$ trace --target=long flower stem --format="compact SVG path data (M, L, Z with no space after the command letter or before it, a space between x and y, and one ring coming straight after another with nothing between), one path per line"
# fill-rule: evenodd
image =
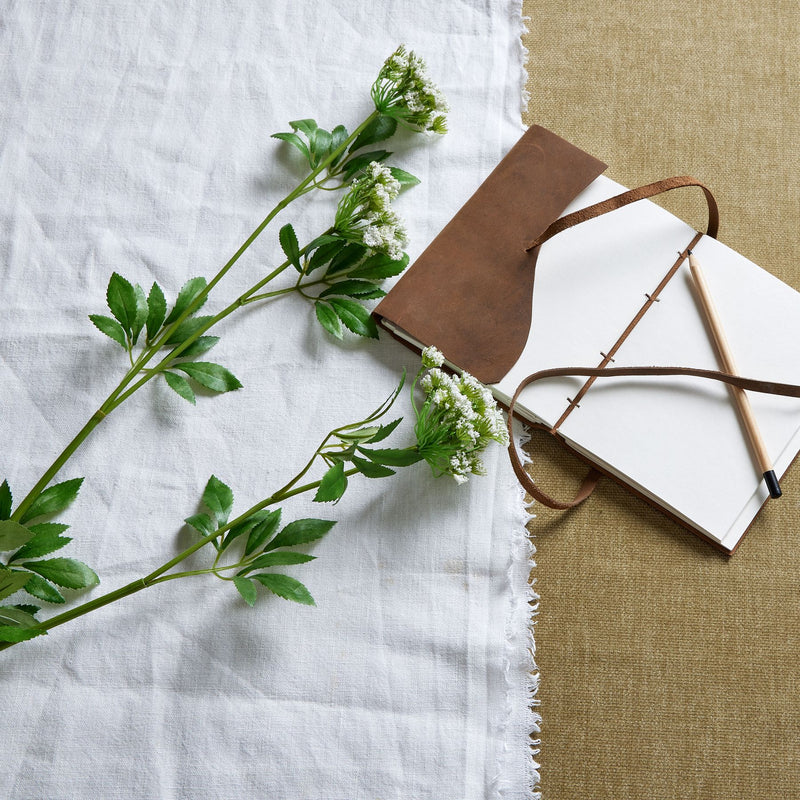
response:
M273 219L292 202L315 187L316 178L349 147L366 127L379 116L379 112L373 111L352 133L347 139L312 171L301 183L276 205L184 311L162 334L153 344L146 348L100 407L47 469L34 486L19 504L11 516L14 521L20 521L38 497L102 420L163 368L147 374L132 386L133 382L182 322L198 309L209 293L228 272ZM215 322L245 304L237 301L214 318ZM254 286L252 292L258 291L265 284L266 280ZM267 278L273 277L288 266L284 265ZM202 333L197 332L192 341ZM183 350L191 342L186 341Z

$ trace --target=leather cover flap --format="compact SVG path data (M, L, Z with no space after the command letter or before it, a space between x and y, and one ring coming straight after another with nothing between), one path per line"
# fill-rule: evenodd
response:
M531 319L535 259L538 251L526 253L526 245L545 231L579 193L604 171L606 165L542 127L533 126L526 132L473 195L374 310L378 321L388 320L425 346L435 345L449 361L487 384L499 382L517 361L527 341Z

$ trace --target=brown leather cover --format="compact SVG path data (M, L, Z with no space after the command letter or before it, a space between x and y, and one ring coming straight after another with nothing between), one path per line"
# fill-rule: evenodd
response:
M517 361L527 341L531 323L535 254L525 252L529 242L547 229L579 193L604 171L607 165L545 129L535 125L527 131L462 208L374 310L377 320L387 319L425 345L435 345L448 359L486 384L499 382Z

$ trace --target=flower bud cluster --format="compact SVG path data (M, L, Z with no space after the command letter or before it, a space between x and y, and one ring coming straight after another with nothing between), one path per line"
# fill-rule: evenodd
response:
M446 118L449 107L441 91L429 78L424 61L412 51L408 52L402 44L385 62L372 88L372 96L376 108L380 113L394 118L415 131L443 134L447 131Z
M470 474L484 474L485 470L480 454L492 440L507 446L508 435L501 412L489 390L468 373L453 377L438 368L444 359L434 347L423 352L423 365L433 365L420 381L420 385L425 394L425 399L417 417L416 432L419 452L437 473L450 475L459 483L466 482Z
M363 244L374 251L385 253L393 260L399 260L403 254L403 249L407 242L407 236L404 224L391 207L392 201L399 195L400 185L389 169L376 162L371 162L364 170L362 176L354 180L349 191L341 200L337 209L334 227L344 237Z

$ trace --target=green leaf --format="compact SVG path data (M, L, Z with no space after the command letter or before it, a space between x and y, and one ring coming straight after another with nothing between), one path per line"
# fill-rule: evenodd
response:
M335 337L341 340L343 337L343 333L341 321L336 313L330 305L323 302L318 301L314 304L317 319L324 328Z
M32 538L13 554L9 562L23 558L37 558L55 551L67 545L73 539L59 535L70 527L62 523L40 523L27 529L33 534Z
M151 288L147 299L148 311L146 322L147 340L153 340L162 326L166 318L167 306L165 297L162 289L155 281Z
M2 520L0 523L0 552L15 550L22 546L34 536L34 533L26 527L12 520Z
M233 578L234 584L242 597L249 606L253 607L257 597L257 593L256 588L250 579L239 576Z
M177 356L181 358L192 357L204 354L214 347L219 341L220 337L212 336L200 336Z
M378 150L353 156L347 160L343 166L342 173L342 177L344 181L348 180L358 172L366 167L372 162L381 162L392 155L390 151Z
M292 547L322 538L336 523L332 521L308 518L291 521L264 549L265 551L285 547Z
M40 635L46 635L46 631L37 629L8 626L0 626L0 641L17 643L34 638Z
M331 298L329 301L337 315L348 329L354 333L361 336L375 339L379 338L377 326L369 311L356 301L340 298Z
M326 272L326 277L346 270L358 263L367 254L367 248L360 244L356 243L349 243L340 251L336 255L332 260Z
M319 487L313 499L316 502L337 502L343 495L346 490L348 482L344 470L344 463L340 462L335 464L327 470L322 479Z
M330 263L335 256L346 246L347 242L344 238L332 237L333 241L325 242L316 248L308 263L307 274L326 264Z
M385 296L385 292L378 288L373 283L363 280L341 280L320 293L320 297L324 297L335 295L356 297L362 299L374 299Z
M107 300L108 306L114 316L119 322L126 333L131 336L137 317L137 303L135 290L131 283L114 271L111 277L107 289Z
M402 187L408 187L420 184L420 180L413 175L397 167L388 167L393 177L400 183Z
M127 343L126 334L122 326L116 320L106 316L95 314L90 314L89 318L95 326L103 333L112 339L125 349L127 350Z
M63 558L55 558L46 560L23 562L21 566L60 586L73 589L87 588L99 584L99 579L95 572L84 563L73 559Z
M21 519L22 524L39 516L57 513L67 507L79 493L83 478L75 478L52 486L42 492Z
M390 466L403 467L411 465L423 459L416 448L402 449L370 449L359 446L358 451L374 462L386 466Z
M307 145L297 134L286 132L272 134L272 138L274 138L288 142L300 151L309 163L311 165L311 155Z
M13 571L4 566L0 566L0 600L13 594L24 587L31 576L27 573L23 573L18 571Z
M16 626L25 628L29 628L39 624L33 615L27 612L13 606L0 606L0 625L5 626Z
M248 538L244 551L245 556L261 548L275 533L280 523L281 515L281 509L276 509L271 512L252 529Z
M27 593L41 600L52 603L66 603L65 599L57 589L50 583L40 576L29 573L21 573L29 575L29 579L24 588Z
M386 255L381 253L376 253L371 256L355 269L349 273L349 277L353 278L369 280L381 280L401 274L405 270L408 265L409 259L408 254L404 254L402 258L397 260L393 260Z
M345 441L362 442L369 442L379 431L379 426L369 426L350 431L343 431L336 433L337 437Z
M221 393L238 389L243 386L235 376L222 366L211 362L185 362L175 365L175 368L183 371L200 384L213 391Z
M393 470L384 466L365 459L362 459L356 456L351 456L352 463L358 468L360 473L369 478L377 478L388 477L397 473Z
M0 520L8 520L11 514L13 501L11 490L7 480L4 480L0 487Z
M371 443L375 443L381 441L389 436L398 426L402 421L402 416L385 425L380 426L378 432L368 441Z
M397 127L397 123L395 119L384 115L380 115L369 124L366 127L358 136L350 148L348 152L353 153L361 148L389 138L394 135Z
M185 519L184 522L193 528L203 536L206 536L214 532L216 529L212 520L206 513L198 513Z
M312 160L315 167L327 158L330 152L332 140L332 134L324 129L318 127L311 141L311 146Z
M257 569L261 569L276 566L296 565L309 562L315 560L315 556L289 551L276 552L266 553L256 558L246 569L247 572Z
M245 534L249 534L255 526L269 516L272 512L263 509L255 512L245 519L239 522L226 533L223 539L220 549L223 550L236 538Z
M195 394L187 380L182 376L166 370L163 374L165 380L169 387L173 389L178 395L192 404L196 405L196 399Z
M216 518L218 526L224 525L227 521L233 506L233 494L231 489L214 475L212 475L207 483L203 493L202 500L205 505L212 511Z
M174 307L165 321L165 325L169 325L177 320L205 288L207 284L205 277L194 277L187 281L183 286L180 291ZM207 298L204 298L202 302L190 313L194 314L205 303Z
M295 579L285 575L272 573L262 573L264 574L253 575L252 579L258 581L275 594L285 599L308 605L315 605L314 599L304 585Z
M132 343L136 344L138 337L145 325L149 314L148 301L143 289L139 284L135 284L134 289L137 310L135 319L132 329Z
M182 343L187 339L194 335L214 319L212 316L201 316L197 317L191 317L184 320L172 333L166 341L166 346L174 346Z
M300 131L304 134L311 140L315 134L318 127L317 122L313 119L308 118L288 122L294 131Z
M287 223L279 230L279 238L281 246L290 263L294 266L297 271L301 272L300 256L298 240L292 225Z
M332 152L340 148L347 138L348 134L346 127L342 125L338 125L333 130L331 136L331 144L330 148ZM332 167L339 163L345 153L342 153L335 158L331 165Z

